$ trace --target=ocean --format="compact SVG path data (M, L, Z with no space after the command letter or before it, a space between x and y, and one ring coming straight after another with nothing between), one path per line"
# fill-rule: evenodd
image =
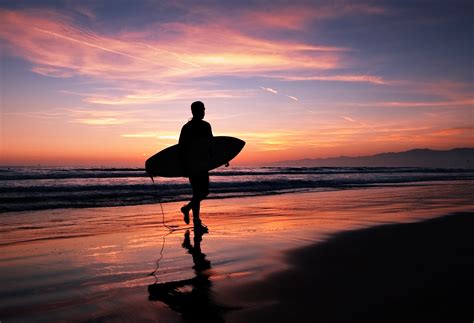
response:
M80 208L133 205L188 200L192 194L187 178L155 178L154 184L142 168L19 167L1 167L0 172L0 213L10 212L64 208ZM383 186L417 185L424 182L467 180L474 180L474 170L458 169L394 168L371 168L271 167L232 167L230 168L220 168L210 173L211 187L209 198L219 198L264 195L306 191L324 191Z

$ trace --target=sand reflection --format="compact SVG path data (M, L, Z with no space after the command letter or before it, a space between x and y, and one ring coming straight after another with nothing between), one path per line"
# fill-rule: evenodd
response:
M230 308L217 304L213 296L211 276L213 275L210 262L202 251L201 246L203 235L202 233L194 233L193 243L191 243L190 232L188 229L184 235L184 239L181 246L192 256L193 264L192 268L195 274L193 278L175 281L165 282L159 282L159 275L157 274L160 262L163 257L164 243L166 235L163 238L163 243L157 263L157 267L152 274L156 277L156 282L148 286L149 300L163 302L173 310L180 314L185 321L194 322L224 322L222 315L230 309Z

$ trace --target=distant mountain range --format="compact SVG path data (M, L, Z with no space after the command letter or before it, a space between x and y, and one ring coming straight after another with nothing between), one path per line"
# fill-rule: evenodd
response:
M409 151L394 153L383 153L370 156L351 157L343 156L330 158L291 160L272 163L271 166L296 166L319 167L415 167L438 168L474 168L474 148L458 148L450 150L414 149Z

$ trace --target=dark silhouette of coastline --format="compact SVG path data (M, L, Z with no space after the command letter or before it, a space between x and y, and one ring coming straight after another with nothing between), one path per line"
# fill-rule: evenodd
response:
M370 156L350 157L344 156L329 158L291 160L276 162L271 164L271 166L317 167L412 167L435 168L447 168L470 169L474 168L474 148L458 148L449 150L415 149L403 152L393 153L384 153Z
M417 223L387 225L339 234L325 242L289 253L288 261L291 265L289 270L271 275L263 281L246 285L233 291L246 303L251 302L253 306L241 311L231 313L229 322L441 322L471 322L474 318L474 213L460 213Z
M182 318L188 322L224 322L222 315L231 309L231 308L216 304L213 299L212 290L212 283L210 279L212 275L211 266L211 262L206 259L206 255L201 251L202 231L195 232L194 239L194 246L190 240L190 231L186 231L182 245L192 257L194 265L195 277L184 280L161 283L155 283L148 286L149 300L154 301L160 301L166 304L173 310L181 314Z

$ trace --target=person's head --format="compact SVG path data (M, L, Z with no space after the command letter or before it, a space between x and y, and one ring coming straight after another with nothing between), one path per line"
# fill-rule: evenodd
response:
M194 119L198 119L202 120L204 118L205 112L205 107L203 102L199 101L196 101L191 104L191 109L193 116Z

